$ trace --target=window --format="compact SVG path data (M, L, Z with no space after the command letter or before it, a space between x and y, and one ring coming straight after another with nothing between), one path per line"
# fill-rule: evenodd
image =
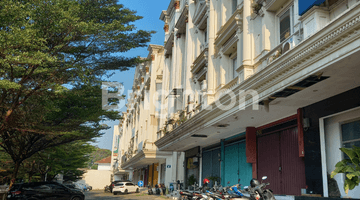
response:
M359 120L352 122L343 124L341 125L342 133L342 141L343 147L350 148L355 145L360 147L360 120Z
M352 146L355 146L360 147L360 120L358 120L351 122L342 124L341 126L342 136L342 147L348 148L352 148ZM348 158L349 157L345 154L344 153L344 158Z
M234 13L237 9L237 0L232 0L232 13Z
M283 13L279 18L280 34L280 43L284 41L288 38L290 37L293 32L292 28L293 26L293 12L294 14L293 6L291 6L288 10Z
M207 30L205 30L204 33L204 42L206 45L207 41Z
M126 183L126 186L133 186L133 184L131 183Z
M232 59L233 74L233 79L238 76L236 69L237 71L237 57L236 57Z

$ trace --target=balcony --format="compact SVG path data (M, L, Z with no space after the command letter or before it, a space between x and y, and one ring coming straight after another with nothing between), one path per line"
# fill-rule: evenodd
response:
M220 29L217 34L217 36L214 43L217 48L219 48L221 47L230 40L233 39L234 35L234 33L235 35L237 30L242 29L242 20L243 22L242 15L243 7L240 7L242 8L236 10L230 18Z
M197 81L200 81L205 79L206 77L207 68L208 56L208 48L205 48L196 59L191 67L191 71L196 78Z
M184 34L186 31L186 25L188 21L188 14L189 12L188 5L185 5L182 10L181 13L181 14L175 26L175 28L179 29L178 30L177 33Z
M121 164L121 168L124 169L128 169L141 167L155 163L164 162L167 157L172 155L172 152L163 151L149 150L142 150L138 152L138 153Z
M207 25L207 21L208 15L207 17L207 12L209 8L209 0L198 0L196 3L196 10L193 19L193 24L199 28L201 30L205 29Z
M165 55L166 57L166 55L170 55L172 54L172 50L174 43L174 32L172 32L165 44L164 49L166 50Z
M256 2L263 5L267 11L275 12L287 3L286 2L290 1L288 0L257 0Z

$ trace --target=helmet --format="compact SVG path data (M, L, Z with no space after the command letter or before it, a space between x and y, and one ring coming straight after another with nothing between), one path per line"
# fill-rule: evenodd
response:
M210 182L206 177L203 181L204 184L206 184Z
M260 183L257 179L252 179L250 182L251 187L255 187L261 184Z

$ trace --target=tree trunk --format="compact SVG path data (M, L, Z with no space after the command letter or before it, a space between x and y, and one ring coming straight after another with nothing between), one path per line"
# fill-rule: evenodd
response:
M9 192L15 182L17 177L18 172L21 164L21 161L16 161L15 163L15 167L13 173L11 177L10 185L9 186Z

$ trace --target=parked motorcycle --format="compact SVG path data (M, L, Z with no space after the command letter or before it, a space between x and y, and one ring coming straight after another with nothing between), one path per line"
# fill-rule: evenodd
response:
M160 188L156 183L155 188L156 195L160 195L161 193Z
M151 186L149 184L148 187L148 193L149 195L153 195L153 191Z
M250 187L245 187L245 189L244 191L250 194L250 199L253 200L276 200L272 190L270 189L265 189L266 186L270 185L270 183L261 183L257 180L256 179L252 179L250 182ZM267 178L265 175L263 178L262 176L262 181L266 180Z
M107 184L104 188L104 192L111 192L109 184L108 186Z
M163 195L166 195L166 188L164 184L161 184L161 188Z

